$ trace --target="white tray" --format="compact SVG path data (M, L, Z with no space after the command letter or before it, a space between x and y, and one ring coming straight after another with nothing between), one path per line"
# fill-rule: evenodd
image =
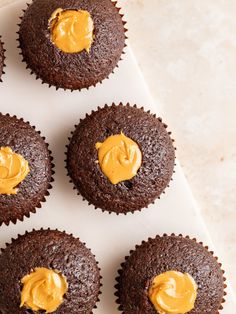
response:
M178 163L171 186L154 205L138 213L118 216L114 214L103 213L84 202L73 189L66 174L64 159L65 146L68 142L68 137L74 126L88 112L100 105L122 102L128 102L142 106L158 113L158 104L154 104L149 94L130 48L128 48L125 57L113 75L95 88L79 92L59 91L42 84L40 80L36 81L35 76L30 74L21 60L17 46L16 38L17 24L22 13L22 9L26 7L25 2L21 0L0 10L0 29L6 49L6 74L3 78L5 83L0 84L0 112L14 114L27 120L45 135L53 154L56 167L55 182L46 203L31 218L13 225L0 227L0 248L13 237L35 228L47 227L61 229L80 237L92 250L100 264L103 285L101 299L94 313L99 314L108 314L119 313L115 302L114 289L115 279L120 264L124 258L134 246L149 237L164 233L180 233L194 237L213 248L209 236L182 171ZM231 314L235 307L234 298L230 288L228 288L227 302L224 307L223 314Z

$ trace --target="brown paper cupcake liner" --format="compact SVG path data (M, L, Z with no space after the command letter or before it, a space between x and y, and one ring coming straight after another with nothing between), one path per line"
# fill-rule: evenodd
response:
M145 111L145 109L146 108L137 106L136 104L132 105L129 103L125 104L125 105L121 102L117 105L113 102L110 106L107 104L104 105L104 107L97 106L97 110L91 110L90 114L86 113L85 118L81 119L80 119L78 124L74 125L74 130L70 132L70 136L66 139L68 139L68 144L66 145L65 158L64 163L65 161L65 166L67 174L67 177L69 177L69 183L71 183L78 196L82 196L82 200L86 202L89 206L91 205L95 210L99 210L104 213L112 214L117 216L120 215L124 215L133 214L136 212L140 212L144 209L148 209L147 208L155 203L157 199L161 199L161 197L170 186L170 184L173 180L173 176L175 173L176 162L174 165L173 174L168 185L166 187L162 192L160 196L157 197L154 201L150 203L146 206L142 208L137 210L124 213L118 213L113 211L109 211L101 208L94 205L85 198L78 190L72 179L70 178L69 171L67 166L68 152L69 144L74 133L79 124L86 118L88 117L96 111L100 111L104 108L111 107L124 106L133 107L142 110L143 112L151 114L150 110ZM152 116L156 118L162 123L166 130L168 128L167 124L163 123L162 118L156 116L156 114L152 114ZM172 132L169 131L168 133L171 137L172 133ZM175 143L175 139L171 139L173 143ZM174 148L176 152L176 147L174 147Z
M31 231L27 231L27 229L24 234L18 234L15 238L11 238L11 241L6 243L4 248L0 248L0 255L4 253L5 249L19 239L32 232L39 231L58 231L64 234L69 236L73 239L75 238L80 240L82 244L90 251L94 258L98 267L98 268L100 275L100 289L98 295L97 300L94 306L93 310L95 310L96 309L98 304L100 301L100 295L102 294L101 289L103 285L102 282L103 279L101 275L101 269L98 262L96 257L93 253L91 249L92 248L87 247L86 243L82 241L77 237L73 237L75 236L71 233L67 233L66 231L62 231L56 228L57 229L52 229L48 227L49 228L43 228L37 229L33 228ZM93 314L93 311L90 313Z
M5 62L6 58L5 53L6 53L6 49L4 47L4 42L2 40L2 36L0 36L0 43L2 44L3 50L3 63L2 74L0 78L0 82L3 82L3 78L2 78L5 73L4 69L6 66Z
M50 196L50 192L49 192L52 188L52 184L54 181L53 175L55 174L54 168L55 168L53 161L52 151L49 149L49 145L46 141L45 137L41 135L41 131L37 131L35 126L32 126L29 121L24 121L24 119L23 118L19 118L15 115L13 115L13 116L8 113L7 113L3 115L13 118L15 118L27 124L31 127L39 134L41 139L45 142L49 154L49 158L51 167L51 171L50 180L48 183L47 189L41 199L35 207L30 208L28 212L24 214L18 213L15 217L2 222L0 222L0 228L4 223L7 227L11 223L15 224L19 221L23 222L25 217L30 218L30 214L35 214L38 208L41 208L43 203L46 202L46 197Z
M122 273L123 269L124 266L126 262L132 254L134 252L143 245L150 242L154 240L158 237L171 237L169 236L185 238L191 240L205 248L207 252L209 252L213 257L217 263L222 272L222 276L224 284L223 287L224 291L223 293L223 297L221 301L221 304L219 308L217 313L220 314L220 312L223 308L223 304L225 303L225 297L227 294L226 290L227 286L226 281L225 275L224 277L225 272L222 268L222 264L218 261L218 257L216 256L215 255L213 251L209 251L209 247L204 245L203 242L198 242L196 238L192 238L189 236L184 236L181 234L175 235L177 234L173 233L169 235L165 233L161 236L158 235L154 238L149 237L147 241L142 240L141 244L135 245L135 248L129 251L129 255L126 255L123 262L120 265L120 267L117 272L117 276L115 279L116 283L114 287L116 291L115 292L114 294L116 298L116 303L118 306L118 310L123 314L127 314L124 310L122 305L121 302L119 293L120 285L120 277Z
M33 71L27 63L26 59L24 58L20 42L20 37L19 39L20 34L19 32L20 30L21 22L27 9L33 2L35 0L31 0L31 3L26 3L27 7L27 8L22 10L23 14L23 15L19 17L20 21L17 25L19 28L19 30L16 32L18 37L16 40L17 40L18 44L17 48L20 50L19 54L21 55L22 59L21 61L26 64L26 70L30 70L30 75L35 75L36 80L40 79L41 80L41 84L47 84L49 88L53 87L57 90L62 90L66 91L70 90L71 92L84 90L88 90L93 87L95 88L98 84L102 84L103 82L104 81L109 79L111 75L115 74L116 67L117 68L119 68L120 61L124 61L123 60L122 56L126 54L125 50L127 46L127 42L128 38L127 34L128 30L126 27L127 23L128 22L124 20L124 14L121 14L120 12L122 8L118 6L118 2L116 1L111 0L112 4L114 5L122 20L122 21L124 28L125 41L122 53L121 54L120 58L115 66L111 72L103 79L99 81L95 84L91 84L90 86L77 89L63 88L63 87L50 84L42 79L42 78Z

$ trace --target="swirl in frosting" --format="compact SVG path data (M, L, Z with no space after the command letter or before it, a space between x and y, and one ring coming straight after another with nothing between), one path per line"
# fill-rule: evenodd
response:
M28 163L21 155L14 152L12 150L10 147L1 147L0 150L0 194L16 194L18 190L16 187L23 181L30 171Z
M33 272L26 276L21 279L21 283L23 284L23 288L21 294L21 303L20 307L24 306L34 311L44 310L47 313L51 313L57 310L57 309L63 302L63 297L68 289L68 285L65 277L60 274L56 271L45 268L36 268Z
M100 167L102 171L111 182L112 184L116 184L123 181L128 180L134 177L141 166L142 162L142 154L138 144L128 137L121 133L122 134L113 135L109 137L102 143L96 143L96 148L98 151L98 159Z
M153 280L151 285L149 289L149 298L152 303L159 314L184 314L192 310L194 307L197 295L197 285L191 275L186 273L184 274L180 272L174 271L169 271L156 276Z
M54 44L61 50L66 53L78 53L85 50L89 53L93 40L94 36L93 35L94 25L93 21L89 12L84 10L68 10L58 9L54 11L49 21L50 28L51 32L51 39Z

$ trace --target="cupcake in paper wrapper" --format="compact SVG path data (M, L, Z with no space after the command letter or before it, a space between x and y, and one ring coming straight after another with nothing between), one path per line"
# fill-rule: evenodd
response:
M100 292L101 282L100 271L97 261L91 251L79 239L58 230L42 229L37 231L28 232L14 240L3 249L0 258L1 267L0 272L0 286L1 290L0 299L0 312L5 313L23 314L34 313L52 313L63 314L67 313L74 314L82 313L87 314L91 314L96 305Z
M148 242L143 241L141 245L137 245L133 251L125 258L125 262L121 264L121 268L118 273L116 288L117 303L120 311L125 314L133 314L137 313L148 314L155 314L160 312L164 314L176 313L200 314L204 313L208 314L217 313L222 309L222 304L226 301L224 300L226 284L225 283L224 273L218 260L208 249L194 239L180 235L172 235L157 236L153 239L148 239Z
M126 36L125 22L119 8L116 7L117 3L110 0L93 0L89 1L85 0L34 0L25 11L21 19L19 34L19 45L23 59L26 63L28 68L44 83L59 88L74 90L79 90L93 86L107 78L117 65L121 57L124 52Z
M24 122L24 119L19 119L15 116L6 115L0 113L0 226L4 223L7 225L11 222L15 223L19 220L23 221L24 217L29 217L31 213L35 213L37 208L41 207L41 203L46 201L45 196L49 195L49 189L51 189L52 176L54 172L53 169L52 156L44 137L31 126L29 122Z
M174 172L175 158L175 150L170 134L167 130L167 125L163 123L161 119L137 106L123 105L122 103L117 106L115 104L98 109L85 117L76 127L70 139L66 154L66 165L68 173L74 185L80 194L91 204L104 211L113 212L117 214L125 214L139 210L146 207L157 199L165 190L168 186Z

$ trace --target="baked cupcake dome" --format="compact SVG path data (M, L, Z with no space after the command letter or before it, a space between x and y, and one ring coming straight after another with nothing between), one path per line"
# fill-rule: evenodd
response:
M20 46L24 60L29 68L40 78L46 83L61 88L75 90L97 85L96 84L104 79L113 71L121 57L125 44L125 34L124 23L115 3L110 0L49 0L34 0L25 12L20 26L19 35ZM49 21L53 13L59 8L65 10L81 10L89 12L94 24L93 41L89 53L85 50L78 53L66 53L59 49L52 43L49 24Z
M77 189L81 195L96 207L106 210L110 212L123 213L133 212L146 207L162 194L171 179L173 172L175 157L175 150L169 134L166 129L166 125L162 123L160 118L156 118L156 116L128 104L125 106L121 104L117 106L113 104L93 112L80 122L73 134L68 147L67 156L67 167L68 173ZM102 170L98 162L98 153L95 145L99 142L103 142L109 137L113 135L121 134L121 132L135 142L140 148L142 155L142 164L136 175L132 179L123 181L117 184L112 184Z
M126 260L121 266L117 280L116 290L117 289L116 295L118 298L119 310L125 314L154 314L158 313L149 299L148 292L153 278L168 271L176 271L189 274L195 281L197 285L197 296L194 307L188 314L217 314L222 307L225 286L224 281L223 272L212 252L209 252L207 247L187 237L171 235L171 236L163 235L165 236L158 236L154 239L150 239L135 248L126 259Z
M51 186L50 182L52 181L53 167L51 153L48 148L48 145L36 130L30 124L23 121L23 119L19 119L15 116L6 115L0 114L0 154L5 157L2 162L8 157L10 158L14 158L13 154L17 154L16 157L21 159L24 163L28 163L29 170L24 175L20 181L14 181L20 183L16 186L11 184L12 179L10 173L8 177L0 176L0 225L4 223L8 225L10 221L16 224L17 219L22 220L24 216L29 217L30 212L35 212L37 207L41 207L40 203L45 201L45 196L49 194L48 190ZM1 190L7 185L12 189L8 191ZM0 167L5 167L5 165L0 162ZM18 164L19 160L15 160L15 164ZM15 178L19 174L14 174ZM17 189L17 193L15 194L15 188Z
M2 82L2 75L4 74L3 67L4 69L4 65L5 55L4 57L5 50L3 46L3 44L1 40L1 35L0 38L0 82Z
M63 302L54 313L61 314L90 314L95 306L98 299L100 288L100 271L93 255L85 246L81 241L66 233L53 230L42 230L31 232L19 237L4 249L0 257L1 266L0 271L0 312L17 314L40 313L31 310L24 306L20 308L22 288L21 279L39 267L43 267L51 270L55 270L64 276L68 284L68 289L66 294L64 295Z

